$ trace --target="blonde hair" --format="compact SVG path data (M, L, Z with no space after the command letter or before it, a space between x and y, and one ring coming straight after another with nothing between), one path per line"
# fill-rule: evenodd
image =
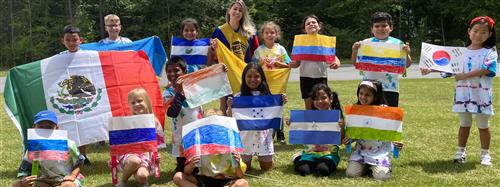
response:
M105 25L107 25L111 23L118 23L120 22L120 18L117 15L113 14L109 14L104 17Z
M265 21L261 26L259 30L259 37L262 38L263 38L264 30L267 28L274 29L277 35L277 36L276 40L279 41L281 39L282 35L282 33L279 25L272 21Z
M247 37L249 39L254 35L256 31L255 26L252 21L251 17L249 16L248 9L243 0L236 0L232 2L228 8L226 14L226 22L229 23L230 21L230 17L229 13L231 9L235 4L239 4L242 7L243 15L240 21L239 22L240 29L239 31L242 35Z
M131 104L131 100L135 97L138 96L143 98L146 105L147 110L149 110L146 112L150 114L153 113L152 106L151 102L146 90L144 88L140 87L132 90L128 93L128 102L129 106Z

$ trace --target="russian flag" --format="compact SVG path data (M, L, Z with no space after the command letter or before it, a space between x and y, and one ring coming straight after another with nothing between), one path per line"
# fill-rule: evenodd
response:
M291 110L290 113L290 121L289 140L290 144L328 144L341 145L341 129L338 123L340 116L340 110Z
M279 129L281 124L282 119L283 107L282 94L277 95L259 96L242 96L233 98L233 104L232 108L233 116L237 121L238 126L239 130L264 130L273 128L274 129Z
M244 152L235 118L220 116L211 116L190 123L182 127L182 141L184 152L184 154L188 160L196 155L212 155L217 154L240 153Z
M367 105L353 105L345 107L346 119L346 136L355 139L377 140L382 141L400 141L402 137L403 123L402 124L404 110L398 107L377 106Z
M36 129L28 129L28 159L34 161L44 161L51 160L55 161L60 160L67 160L69 157L67 131L63 130Z
M172 37L172 41L171 56L179 56L186 60L187 64L192 65L198 64L199 65L206 64L207 60L207 55L210 44L210 39L208 38L197 39L193 40L189 40L182 38Z
M324 62L330 63L335 61L336 47L336 37L332 37L323 35L315 34L304 34L300 35L295 35L293 47L292 52L292 60L304 60Z
M129 153L133 153L156 152L157 150L156 128L155 127L156 122L155 118L153 114L145 114L141 115L137 115L121 117L115 117L111 118L108 126L109 132L110 155L121 155Z
M365 71L378 72L386 72L402 74L404 73L406 65L406 53L402 50L403 44L390 43L380 42L362 41L360 49L358 51L357 61L356 65L356 69Z

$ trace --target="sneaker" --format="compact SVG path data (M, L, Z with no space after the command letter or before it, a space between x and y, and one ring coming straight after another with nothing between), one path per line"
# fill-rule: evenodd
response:
M457 151L459 152L456 152L454 160L455 163L465 163L466 158L466 154L464 150L464 152Z
M485 153L487 154L483 154L480 156L481 164L481 165L486 166L492 166L491 157L489 154L490 153Z

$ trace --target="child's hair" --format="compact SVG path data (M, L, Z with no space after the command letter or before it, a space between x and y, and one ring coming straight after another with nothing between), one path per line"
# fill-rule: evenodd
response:
M371 15L371 26L372 28L375 23L384 22L386 22L388 25L392 27L393 26L392 17L389 13L385 12L376 12Z
M263 38L264 30L267 28L274 29L276 32L277 36L276 41L279 41L281 39L282 35L281 29L279 25L272 21L265 21L261 26L258 33L260 38Z
M77 36L81 36L81 32L79 28L73 25L66 25L63 29L63 35L68 33L71 34L75 33L79 35Z
M181 33L183 32L184 28L187 24L191 24L195 27L196 31L199 31L199 25L197 21L195 19L191 18L185 18L181 23Z
M146 90L144 88L140 87L132 90L128 93L128 101L129 105L134 96L139 96L143 98L147 108L147 113L153 113L152 106L151 102Z
M231 9L233 5L238 4L242 7L243 15L239 23L240 29L240 33L244 36L245 36L249 39L253 36L256 31L255 26L252 21L251 17L249 16L248 9L246 5L243 0L234 0L229 6L226 13L226 22L229 23L230 21L230 17L229 12Z
M104 19L105 25L112 24L114 24L120 22L120 18L117 15L113 14L109 14L105 16Z
M179 66L185 74L187 71L186 62L182 57L178 56L172 56L170 60L168 61L166 66L165 67L165 72L166 70L169 65L173 65L175 64Z
M487 24L489 29L490 29L491 34L489 38L484 42L483 43L483 47L489 49L495 47L497 42L496 41L495 30L494 23L495 23L493 19L487 16L480 16L471 20L468 29L470 30L474 25L483 24ZM469 37L467 37L466 47L467 45L468 47L471 43L471 41Z
M374 99L373 103L370 104L373 105L387 105L387 102L384 96L383 89L381 82L380 82L376 80L364 80L358 85L356 96L358 100L356 104L360 105L361 104L359 100L359 93L362 88L366 88L372 92L374 97Z
M302 29L304 33L305 31L305 26L307 19L312 18L316 20L317 21L320 28L319 32L318 33L322 34L324 30L322 23L316 15L307 15L309 16L305 16L302 23Z
M251 89L247 86L246 81L246 76L247 72L251 69L253 69L257 71L261 77L261 84L255 89L261 92L259 93L262 95L271 95L271 93L263 70L261 66L260 66L256 63L248 63L244 69L242 75L242 79L241 92L241 96L252 96Z

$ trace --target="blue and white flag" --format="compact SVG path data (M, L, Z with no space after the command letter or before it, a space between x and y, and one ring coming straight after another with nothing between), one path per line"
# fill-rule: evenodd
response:
M290 121L289 140L290 144L328 144L341 145L341 129L339 125L340 114L340 110L291 110L290 113Z
M210 38L205 38L193 40L189 40L182 38L172 37L172 41L171 56L180 56L185 60L188 65L202 65L206 64L207 60L207 56L208 50L210 46Z
M277 95L257 96L246 96L234 97L233 102L232 108L233 116L237 121L238 126L239 130L264 130L273 128L274 129L279 129L281 124L282 119L283 107L282 94Z

